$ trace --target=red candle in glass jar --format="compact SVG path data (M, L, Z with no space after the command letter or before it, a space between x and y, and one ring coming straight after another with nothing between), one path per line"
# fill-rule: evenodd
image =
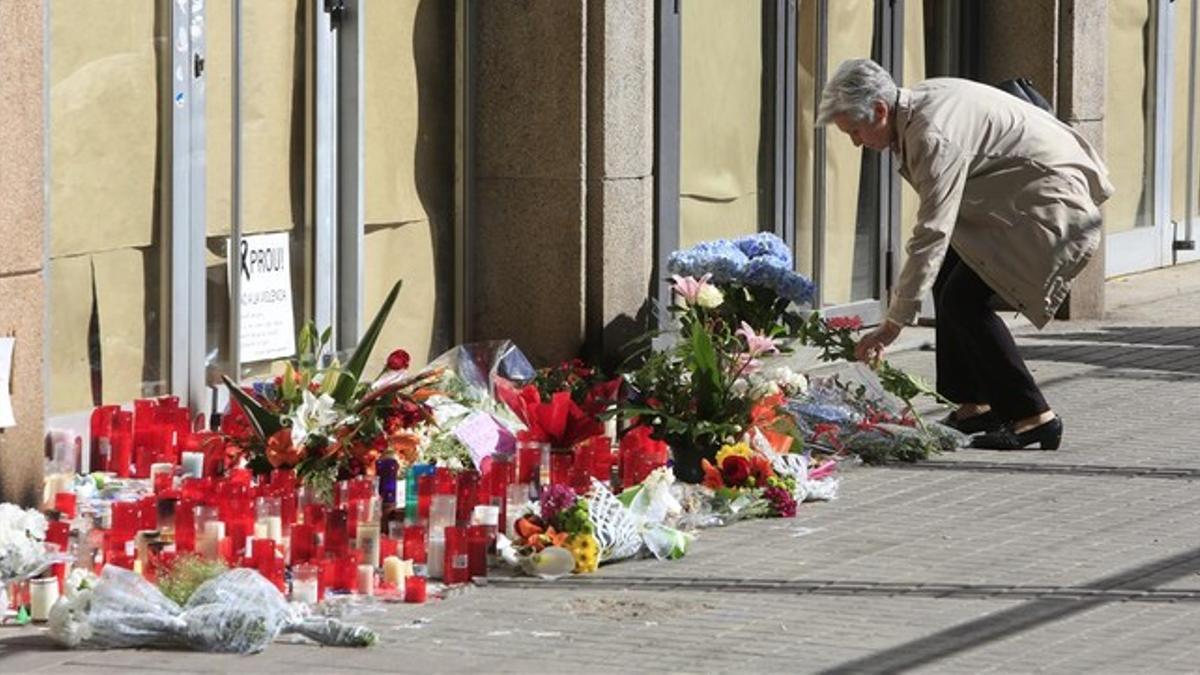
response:
M487 577L488 553L492 539L492 528L482 525L473 525L467 528L467 540L469 577Z
M310 561L314 556L317 544L316 531L314 526L307 524L297 524L292 526L290 542L290 554L292 564Z
M466 528L460 527L445 527L445 537L443 579L447 585L465 583L470 580L469 563L469 555L467 541Z
M252 539L251 550L251 557L256 568L261 572L266 571L275 560L276 546L274 540L268 539L256 539Z
M175 542L176 550L181 553L194 551L195 545L195 510L196 502L185 498L180 500L177 506L175 516Z
M453 471L447 467L436 467L434 491L435 494L452 495L457 494L457 477Z
M430 508L434 486L434 477L429 475L422 475L417 478L418 492L418 520L424 522L428 522Z
M550 460L550 480L551 484L569 485L571 481L571 472L574 462L574 457L570 452L556 451L551 453Z
M520 442L518 443L516 477L517 482L529 484L538 482L541 458L541 443Z
M155 416L156 401L152 399L136 399L133 405L134 409L133 414L133 422L135 430L140 430L148 428L154 424Z
M416 575L406 576L405 585L405 592L404 599L405 603L420 604L426 602L427 591L426 578Z
M126 538L130 537L141 528L141 509L140 502L132 501L118 501L111 504L112 519L112 531Z
M456 504L456 522L463 525L469 522L473 510L478 501L478 496L480 476L476 471L467 471L459 474Z
M77 502L75 493L71 492L59 492L55 494L55 510L61 513L65 519L70 520L75 518Z
M326 515L324 544L327 552L338 557L344 556L349 549L348 514L345 508L330 510Z
M141 499L139 508L140 516L140 530L153 530L157 529L157 497L153 495L147 495Z
M133 413L127 411L119 410L114 413L111 441L111 454L109 458L108 471L114 472L120 477L129 477L133 458Z
M390 556L398 556L400 549L401 540L386 535L381 537L380 544L380 559L383 560Z
M112 450L112 435L115 416L121 407L113 405L104 405L94 409L90 419L91 442L90 447L90 470L94 472L110 470L108 466Z
M45 538L46 543L57 544L61 552L67 552L70 533L70 526L68 522L64 521L53 521L48 523Z
M341 558L338 562L338 579L337 588L340 590L353 590L357 588L358 584L358 570L360 557L357 551L349 551L346 556Z
M405 528L403 541L404 555L414 563L423 565L427 563L427 554L426 531L424 527L414 525Z
M311 525L319 531L323 531L325 519L325 509L322 504L307 504L304 508L304 523Z

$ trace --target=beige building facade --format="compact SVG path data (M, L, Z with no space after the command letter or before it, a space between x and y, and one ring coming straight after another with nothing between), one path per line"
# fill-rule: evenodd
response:
M917 204L888 157L864 152L812 123L817 95L828 73L846 57L875 57L904 84L946 74L990 82L1026 76L1106 157L1119 193L1105 206L1107 244L1078 282L1062 318L1101 316L1104 278L1193 261L1198 190L1195 0L258 0L159 1L9 0L0 4L0 236L7 245L0 267L0 332L16 337L11 389L16 426L0 430L0 499L32 503L39 493L47 429L74 429L85 445L89 411L96 405L173 394L203 414L223 407L220 377L265 377L302 321L332 327L338 349L349 349L396 279L404 284L378 351L404 346L419 365L458 342L510 337L539 365L582 354L612 365L626 342L652 325L666 295L663 262L672 249L712 238L771 230L793 246L798 270L815 278L823 311L881 318ZM249 271L260 258L274 264L275 284L265 290ZM268 296L276 301L269 313L245 307Z

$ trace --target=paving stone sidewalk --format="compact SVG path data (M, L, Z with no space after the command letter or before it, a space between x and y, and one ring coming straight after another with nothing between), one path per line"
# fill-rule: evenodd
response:
M502 578L428 605L367 608L354 616L380 629L381 646L353 652L283 642L252 658L160 651L72 652L54 650L37 629L0 629L0 672L228 672L485 671L870 672L1200 672L1200 391L1200 264L1109 283L1110 316L1101 322L1058 322L1042 332L1017 324L1018 342L1051 403L1066 422L1067 437L1060 451L1005 453L964 451L914 466L848 469L838 500L803 506L795 520L759 521L701 533L692 553L677 562L636 561L603 568L597 575L550 583ZM932 378L933 353L916 349L894 355L895 363ZM910 330L911 345L927 337Z

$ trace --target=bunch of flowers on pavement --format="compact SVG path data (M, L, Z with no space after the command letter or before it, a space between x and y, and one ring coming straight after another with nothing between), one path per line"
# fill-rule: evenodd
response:
M361 375L399 290L398 281L345 365L332 358L331 330L319 334L311 324L300 331L298 359L285 365L283 374L268 384L256 386L249 392L225 377L234 401L222 427L230 444L241 449L248 467L257 473L266 473L273 469L294 468L299 477L328 496L337 480L373 473L376 461L385 454L395 454L409 463L416 461L422 438L415 432L432 418L425 400L433 393L429 386L437 379L437 373L426 371L414 376L406 375L410 358L402 349L391 352L380 375L373 381L362 381Z

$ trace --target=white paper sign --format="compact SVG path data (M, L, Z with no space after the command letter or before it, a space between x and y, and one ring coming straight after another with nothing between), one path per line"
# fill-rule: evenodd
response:
M262 361L293 356L295 352L295 330L293 315L290 262L289 257L289 234L285 232L246 236L241 239L241 249L237 258L237 271L241 276L240 344L241 361L246 362Z
M15 337L0 337L0 428L14 427L16 423L13 411L10 390L12 359L15 343Z

